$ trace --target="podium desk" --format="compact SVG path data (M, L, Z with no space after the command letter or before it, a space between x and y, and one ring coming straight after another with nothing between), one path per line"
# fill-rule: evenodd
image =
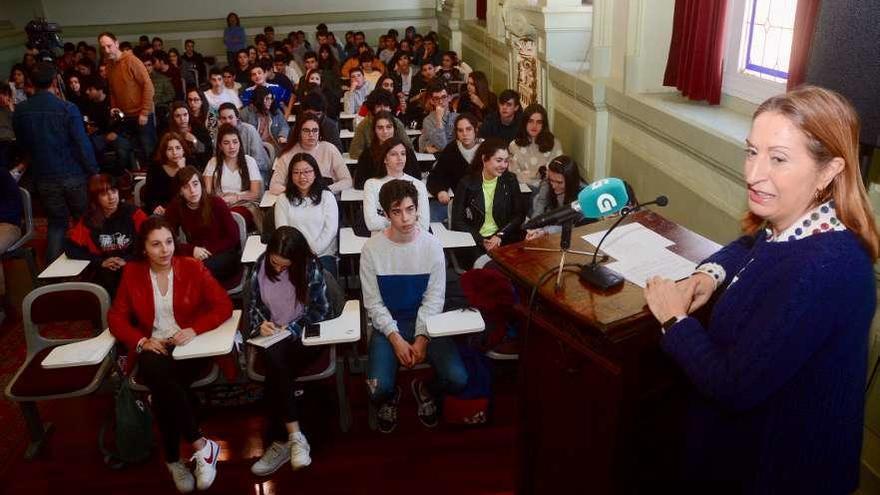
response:
M555 277L549 277L536 294L530 325L521 332L519 417L517 436L517 493L524 494L574 492L600 494L636 493L656 487L656 482L674 478L683 440L682 423L687 385L682 374L659 347L660 327L646 306L642 288L628 282L616 290L604 293L583 284L575 271L564 273L560 293L554 291ZM542 274L558 265L559 253L523 250L523 246L559 247L560 233L532 241L508 245L492 251L491 256L512 279L521 296L514 312L525 322L530 289ZM696 263L716 251L718 245L650 211L634 213L625 223L636 221L676 243L668 249ZM613 219L573 229L571 249L591 252L593 248L580 236L609 228ZM590 262L587 256L567 254L566 264Z

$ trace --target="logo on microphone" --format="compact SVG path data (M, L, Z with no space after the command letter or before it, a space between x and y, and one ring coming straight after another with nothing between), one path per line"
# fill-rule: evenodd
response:
M608 193L603 193L598 196L596 204L598 208L601 213L606 213L610 212L617 206L617 202L615 198L612 194Z

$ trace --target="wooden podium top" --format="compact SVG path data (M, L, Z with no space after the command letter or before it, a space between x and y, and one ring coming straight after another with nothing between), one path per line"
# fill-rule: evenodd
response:
M618 332L631 327L634 322L647 318L653 318L647 308L642 288L627 281L622 287L605 293L580 282L576 271L566 271L562 278L562 287L558 293L554 291L555 276L547 279L539 291L542 300L578 320L579 324L595 329L613 340ZM542 274L558 266L560 253L523 250L524 246L559 248L560 233L533 241L522 242L498 248L491 253L491 257L511 276L520 283L529 286L534 285ZM699 262L715 252L719 248L717 244L649 210L635 213L623 221L621 225L637 222L676 243L669 250L691 261ZM573 229L571 249L593 252L592 246L582 239L583 235L607 229L616 220L612 219ZM589 256L567 253L566 264L584 264L590 261Z

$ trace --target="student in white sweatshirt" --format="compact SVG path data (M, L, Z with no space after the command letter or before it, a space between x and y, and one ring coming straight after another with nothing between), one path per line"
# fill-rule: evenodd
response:
M379 151L379 156L383 157L385 173L384 177L368 179L364 184L364 198L363 202L364 218L367 229L373 232L383 230L390 226L390 222L384 210L380 205L379 193L384 184L394 179L400 179L413 183L417 192L417 197L414 201L419 211L417 222L426 233L429 229L430 219L428 197L426 186L420 179L404 173L407 159L407 148L403 141L396 137L392 137L383 143Z
M445 258L439 241L419 225L419 194L412 181L396 179L384 183L379 194L380 203L390 223L381 234L371 237L365 244L361 253L360 272L364 304L374 328L370 340L367 379L370 397L377 409L377 422L380 432L389 433L397 426L398 406L401 392L396 383L396 374L399 366L410 368L427 360L435 370L435 378L429 385L416 378L411 383L411 389L416 399L419 419L427 427L437 426L439 414L436 404L444 393L456 393L467 385L467 372L452 338L429 338L426 323L428 317L443 312L445 291Z
M279 195L274 207L275 227L292 226L299 230L307 240L312 250L317 256L323 267L335 277L337 276L337 265L336 261L338 224L338 206L334 196L324 185L319 165L311 154L303 152L294 154L291 158L284 193Z

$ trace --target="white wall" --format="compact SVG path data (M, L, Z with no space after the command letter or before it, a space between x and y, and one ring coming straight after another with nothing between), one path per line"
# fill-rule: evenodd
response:
M294 14L309 14L319 12L339 12L373 10L378 10L375 3L368 3L361 0L251 0L245 2L238 0L142 0L138 1L124 0L41 0L47 18L66 26L101 24L223 18L232 10L241 16L264 16ZM397 10L435 8L435 0L383 0L380 4L382 10ZM34 0L26 3L40 3ZM24 3L19 0L13 0L18 3ZM2 0L3 4L10 0Z

